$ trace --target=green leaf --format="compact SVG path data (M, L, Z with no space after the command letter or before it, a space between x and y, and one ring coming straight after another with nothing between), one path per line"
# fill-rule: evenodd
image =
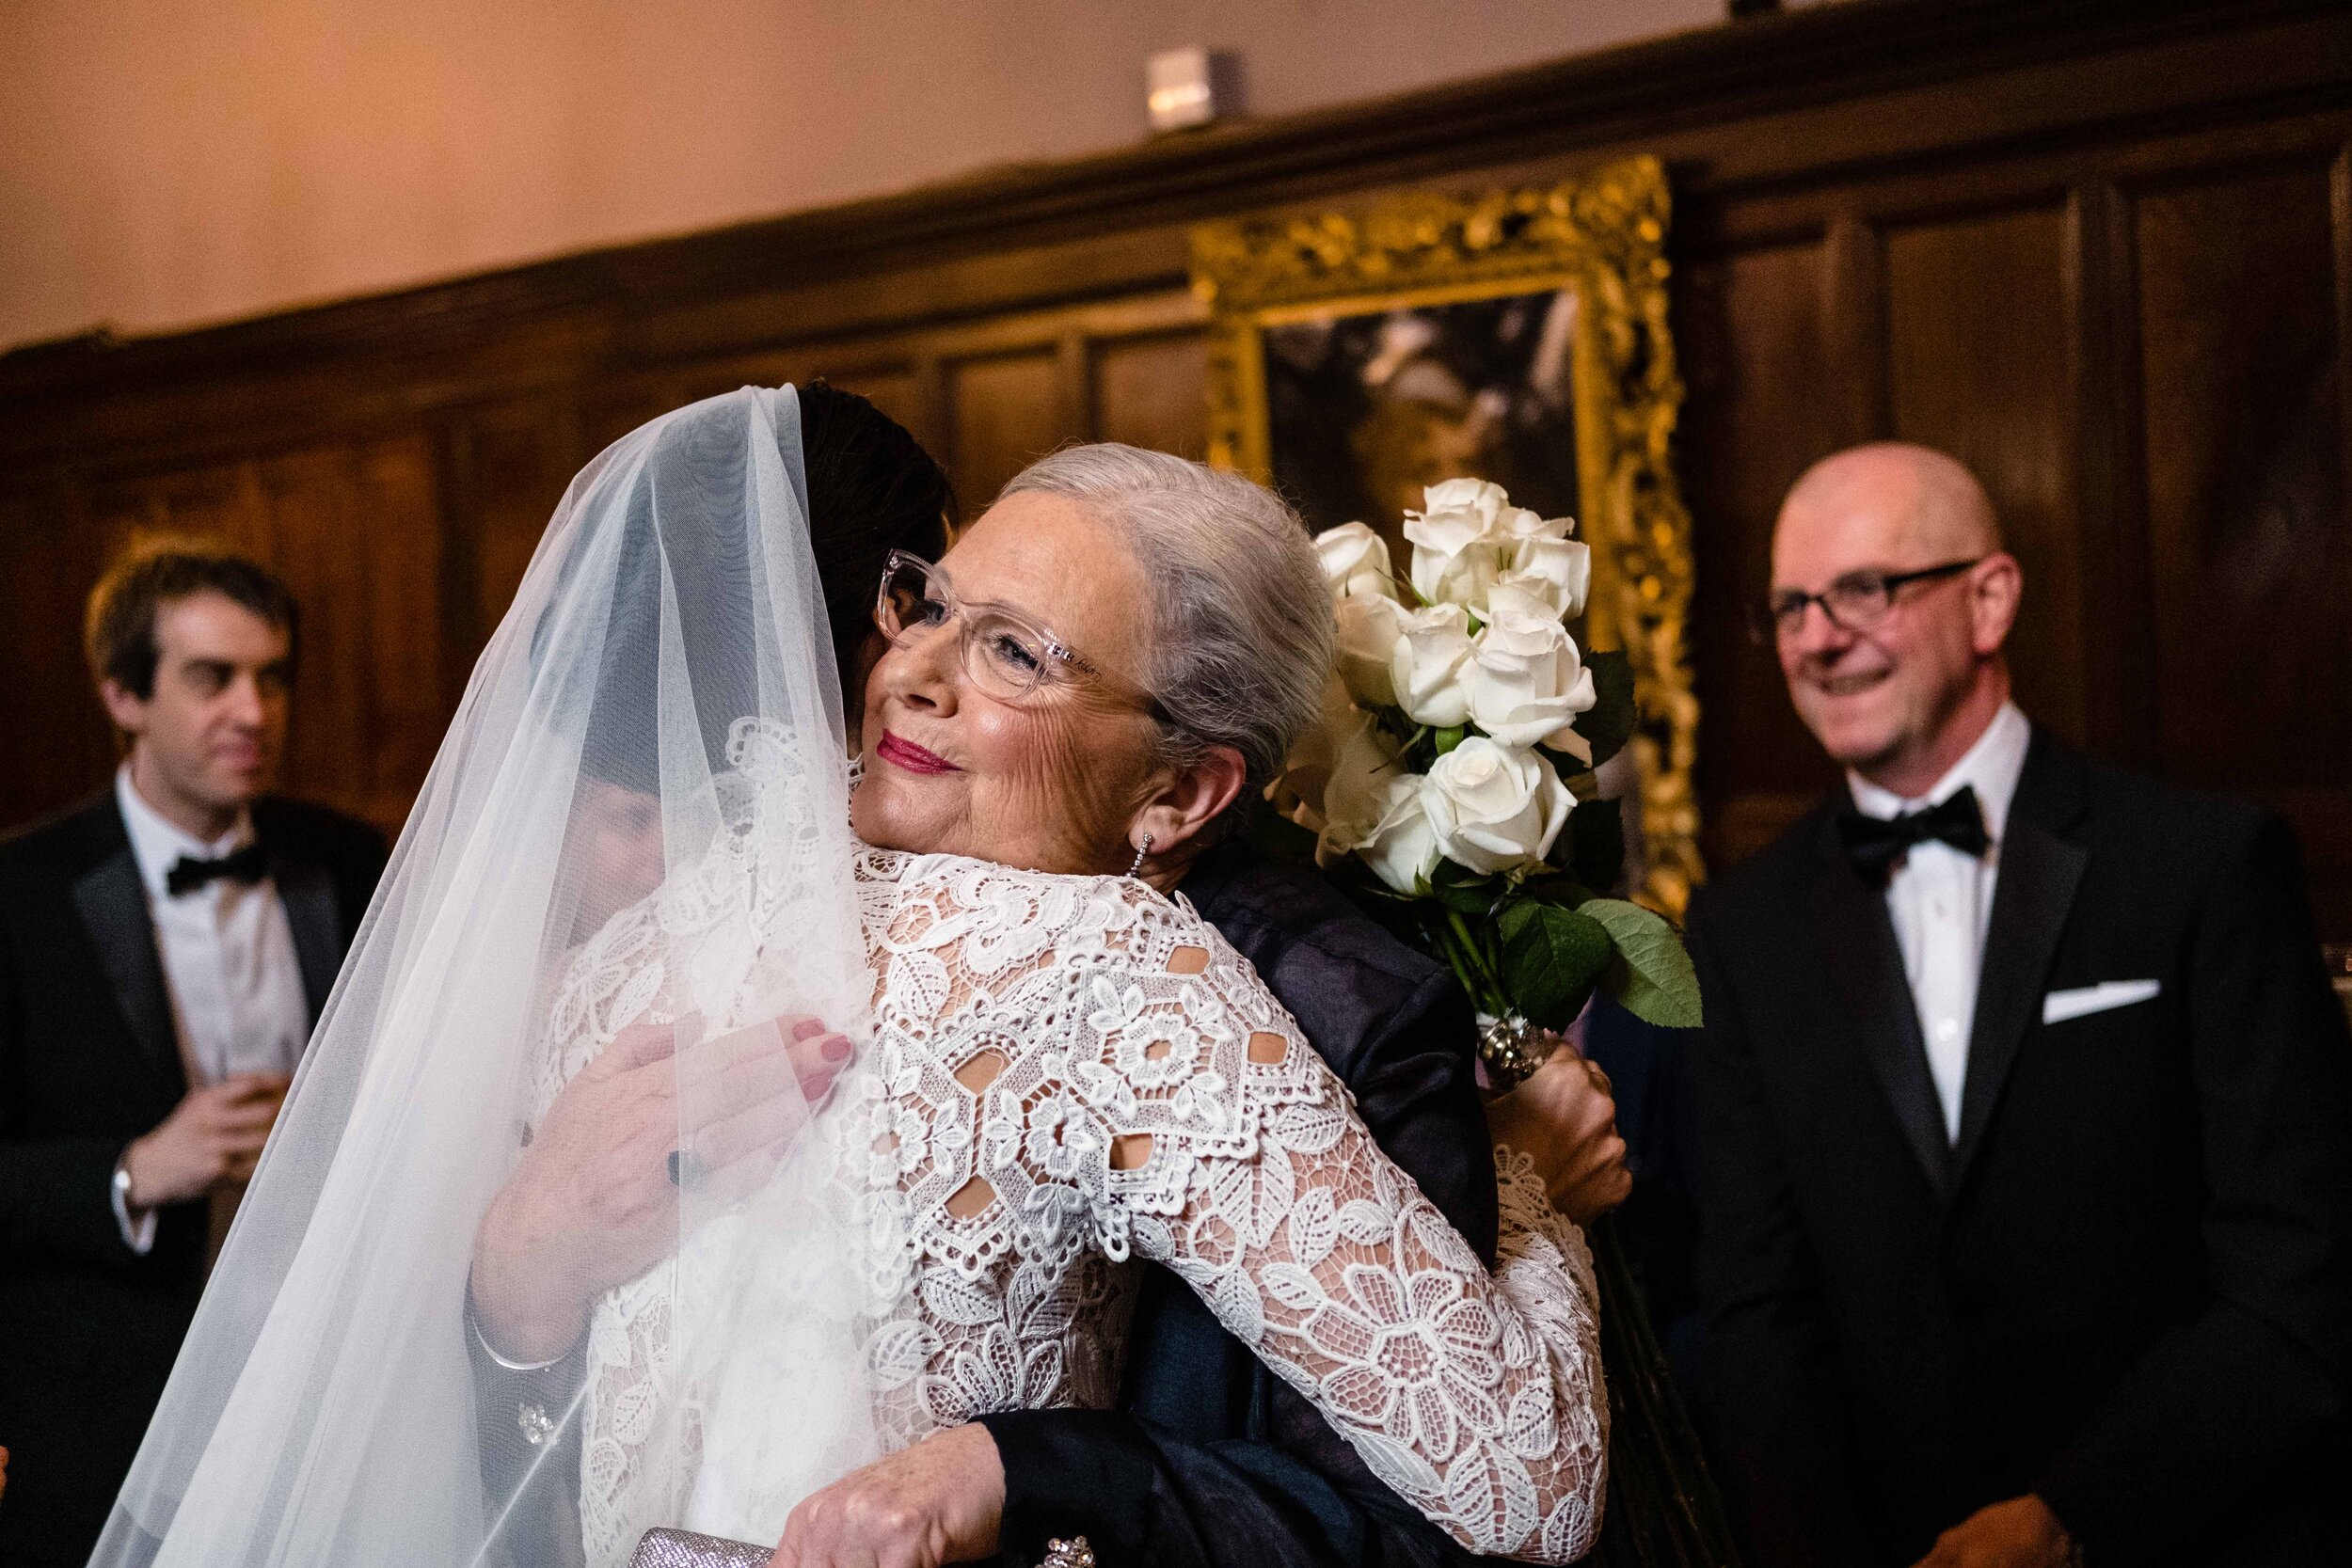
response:
M1575 909L1601 895L1565 872L1551 871L1531 877L1521 883L1518 892L1526 897L1569 909Z
M1597 768L1617 753L1630 737L1636 723L1633 674L1628 656L1622 649L1587 653L1582 663L1594 675L1596 705L1577 717L1572 727L1590 744L1593 767Z
M1658 1026L1681 1028L1699 1027L1702 1015L1698 983L1689 956L1676 928L1656 912L1626 900L1595 898L1580 906L1579 911L1604 927L1614 942L1618 960L1610 965L1602 982L1628 1010Z
M1499 879L1490 875L1472 871L1454 862L1441 860L1429 879L1430 895L1446 908L1470 916L1485 917L1493 910Z
M1456 725L1435 730L1435 755L1443 756L1460 745L1467 734L1466 726Z
M1511 1000L1530 1021L1546 1029L1562 1030L1573 1022L1616 955L1608 928L1581 912L1532 899L1520 899L1504 906L1498 922L1502 942L1502 981Z
M1568 847L1565 863L1579 881L1596 889L1613 889L1617 885L1623 866L1625 845L1620 800L1586 800L1573 809L1563 839Z

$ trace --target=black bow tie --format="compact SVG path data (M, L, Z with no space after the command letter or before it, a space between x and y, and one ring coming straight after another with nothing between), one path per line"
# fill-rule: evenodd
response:
M261 843L255 842L218 859L182 856L167 869L166 882L167 895L175 897L200 889L214 879L224 878L246 883L260 881L267 873L267 857Z
M1865 881L1883 885L1895 861L1923 841L1937 840L1971 855L1981 856L1991 844L1974 788L1965 786L1938 804L1889 819L1868 816L1850 806L1838 815L1838 833L1847 855Z

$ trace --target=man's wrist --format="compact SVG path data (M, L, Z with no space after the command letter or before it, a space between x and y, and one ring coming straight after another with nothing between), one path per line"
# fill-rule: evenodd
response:
M119 1155L110 1177L110 1205L124 1244L134 1253L143 1257L152 1249L157 1220L153 1208L136 1202L135 1185L131 1167L132 1153L138 1147L135 1140Z

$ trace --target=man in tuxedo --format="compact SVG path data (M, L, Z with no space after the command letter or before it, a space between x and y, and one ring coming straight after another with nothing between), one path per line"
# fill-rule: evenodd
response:
M198 546L144 552L115 568L91 594L87 648L103 702L126 748L119 770L97 799L0 846L0 1441L11 1453L8 1495L0 1508L0 1561L76 1564L87 1560L156 1403L230 1217L386 860L382 835L358 820L267 795L284 746L297 610L286 588L251 562Z
M1831 456L1800 479L1779 515L1763 618L1802 720L1848 775L1846 786L1693 904L1690 931L1706 999L1700 1093L1700 1282L1708 1311L1705 1408L1756 1563L2309 1563L2347 1560L2342 1442L2348 1352L2347 1212L2352 1209L2352 1045L2322 974L2290 832L2274 817L2090 761L2012 705L2003 650L2023 586L1984 493L1958 462L1919 447L1880 444Z

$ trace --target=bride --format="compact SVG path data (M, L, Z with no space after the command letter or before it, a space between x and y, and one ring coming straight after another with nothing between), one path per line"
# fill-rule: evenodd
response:
M1502 1242L1492 1273L1368 1138L1349 1099L1249 968L1169 885L1242 791L1262 783L1309 721L1329 645L1327 602L1304 532L1263 491L1178 459L1112 446L1067 451L1026 470L936 567L894 558L875 614L891 645L867 683L854 771L810 547L795 394L751 388L667 415L610 448L576 480L472 680L310 1053L96 1560L102 1563L621 1563L654 1525L773 1543L811 1494L880 1455L993 1411L1111 1401L1136 1255L1168 1264L1394 1489L1471 1549L1561 1563L1586 1550L1598 1525L1604 1410L1583 1243L1522 1159L1499 1158ZM473 1393L478 1351L560 1391L507 1418ZM573 1509L527 1506L550 1465L577 1466ZM588 1146L600 1151L585 1183L533 1180ZM490 1446L521 1442L532 1463L490 1465Z

